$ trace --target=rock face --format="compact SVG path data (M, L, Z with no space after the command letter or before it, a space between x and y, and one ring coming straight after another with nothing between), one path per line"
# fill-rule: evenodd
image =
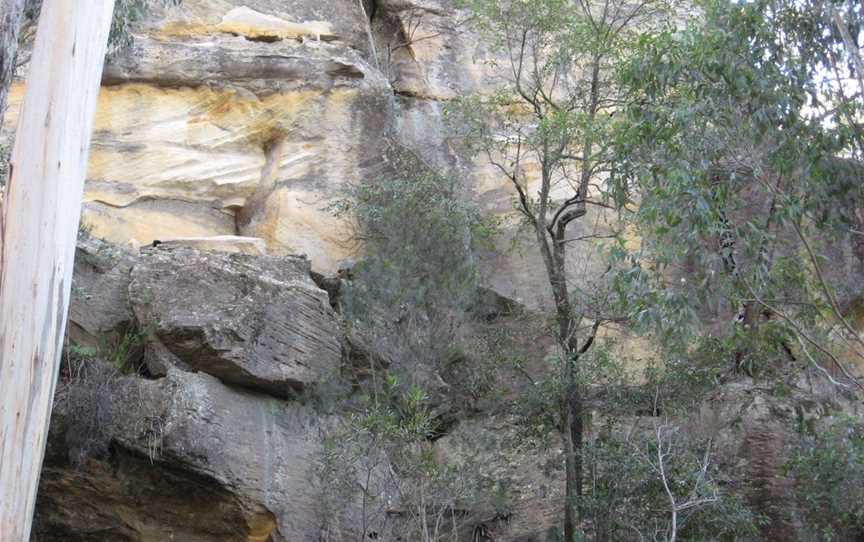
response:
M129 291L137 320L146 324L153 341L182 361L185 367L206 372L230 384L264 390L275 395L284 397L320 380L328 373L338 369L341 357L338 323L333 313L326 293L318 288L311 279L309 263L305 258L254 257L243 254L207 253L186 248L164 249L160 247L145 252L132 270Z
M491 166L466 159L454 151L443 122L443 106L454 97L497 89L505 64L466 24L466 14L455 8L453 0L185 0L178 6L154 10L135 30L132 45L108 61L97 109L83 220L97 236L119 244L148 245L156 239L239 235L262 238L269 254L307 254L315 271L332 276L341 261L356 255L346 224L326 210L329 204L340 197L346 184L372 181L381 173L385 138L399 140L463 181L466 196L474 198L486 214L511 214L511 190ZM542 274L534 272L541 263L529 240L519 251L489 251L479 261L487 283L501 293L536 308L548 303ZM10 140L24 90L21 82L13 88L0 142ZM516 225L502 232L498 247L511 247Z
M149 248L135 254L84 235L80 236L70 322L83 336L100 338L120 328L142 345L148 366L141 375L122 375L109 365L124 361L115 343L94 342L98 355L112 361L87 360L96 373L68 365L61 375L39 495L34 541L212 541L275 542L317 539L321 521L313 468L321 444L320 429L329 418L296 400L284 400L313 385L341 366L342 333L325 292L314 285L308 260L300 257L276 257L223 252L204 252L189 247ZM85 455L85 462L73 465L75 443L105 439L92 449L108 453Z
M351 531L356 525L321 517L322 497L315 473L323 447L322 435L338 421L332 413L323 413L296 392L310 390L342 366L343 332L326 292L315 285L308 259L201 250L178 245L149 247L133 252L82 234L79 241L71 324L86 337L93 337L98 359L82 362L99 371L83 370L73 360L61 373L39 494L33 541L86 541L161 542L167 540L261 542L333 540L333 528ZM560 485L542 472L550 458L513 455L502 448L508 421L495 418L456 422L454 429L434 445L440 457L458 454L465 442L486 447L484 463L512 489L513 513L502 517L487 503L474 503L466 516L467 537L477 525L503 540L544 540L560 501ZM118 342L106 344L98 340L110 331L134 338L146 364L137 374L121 374L110 366L126 359L117 355ZM509 311L507 302L487 292L487 308L477 313L484 321ZM82 442L88 445L89 453L81 453ZM330 529L322 539L321 528Z
M475 31L466 25L468 14L456 8L453 0L378 0L372 24L376 39L376 51L380 66L399 95L420 100L443 101L470 93L484 93L496 90L501 82L501 69L488 60L496 59L494 53L484 44Z
M838 412L857 417L862 416L861 403L821 378L812 380L802 377L793 382L786 393L781 394L746 380L725 385L705 401L699 413L695 415L690 429L712 439L715 444L715 455L728 475L741 486L736 489L752 509L765 516L766 523L761 527L765 540L801 540L801 515L795 495L795 480L785 467L792 459L803 432L817 430L823 420ZM807 369L802 367L798 374L807 375Z
M384 76L367 62L367 21L358 2L320 2L308 0L186 0L179 6L156 12L135 33L134 43L105 66L103 89L99 99L85 201L84 220L95 235L119 243L146 245L157 239L239 234L263 238L273 254L306 253L317 268L329 272L352 251L340 244L344 238L337 222L325 208L345 183L362 181L376 172L375 151L392 121L392 92ZM22 83L13 88L2 140L11 138L23 92Z
M136 258L134 253L88 235L81 235L77 247L69 319L70 337L80 343L95 344L100 336L120 332L129 324L133 316L128 300L128 288L131 270Z
M110 432L113 444L111 456L103 460L89 460L78 468L71 467L65 459L62 435L67 415L82 415L64 411L61 384L59 405L52 421L52 435L40 486L36 532L32 539L46 541L206 541L255 542L293 540L314 540L318 529L317 500L309 469L318 442L314 416L306 407L226 387L210 375L171 370L167 377L154 381L120 377L112 386L115 409Z
M345 338L330 303L338 307L339 265L356 254L347 225L327 210L349 184L374 181L385 169L381 156L387 141L394 138L455 177L486 215L511 216L512 191L490 165L461 156L454 148L443 117L446 103L459 96L496 90L505 64L468 26L453 0L184 0L177 6L153 11L135 30L132 46L107 62L99 101L82 220L94 237L84 236L79 244L69 328L72 340L95 347L112 363L128 360L130 346L143 361L142 375L118 377L108 402L113 404L110 453L75 468L69 464L63 432L77 413L64 410L62 386L40 491L36 541L197 541L302 542L318 540L321 523L313 480L320 425L327 422L296 398L341 368ZM790 485L779 473L793 435L785 427L797 413L796 406L754 390L732 389L707 407L703 418L715 421L705 431L723 441L725 458L749 484L747 497L766 510L783 537L794 531L794 512L783 497ZM516 457L503 452L500 441L510 422L495 417L452 421L453 432L434 445L443 456L455 450L459 433L489 442L488 466L513 487L514 511L509 523L483 507L474 511L499 542L550 540L561 497L560 476L542 457ZM493 249L480 255L479 266L491 297L489 307L478 307L478 318L494 319L501 294L531 308L549 308L548 283L530 239L513 250L521 235L514 221L506 221ZM24 92L20 81L12 88L0 144L10 141ZM605 218L592 209L582 228L598 226ZM536 342L530 357L541 363L548 345ZM310 279L311 270L333 299ZM572 228L573 237L589 233Z

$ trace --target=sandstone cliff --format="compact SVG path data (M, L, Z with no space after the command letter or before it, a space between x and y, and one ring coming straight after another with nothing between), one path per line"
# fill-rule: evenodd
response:
M357 256L346 226L328 208L347 184L366 182L388 168L380 150L392 139L418 150L424 158L458 176L466 192L487 215L511 216L510 192L487 163L468 161L449 144L442 107L455 96L495 90L499 80L492 53L468 28L451 0L184 0L181 5L155 12L135 30L131 46L106 64L86 189L83 222L90 233L79 240L69 335L76 342L116 356L103 364L131 363L135 374L86 375L111 413L98 428L80 426L82 400L68 391L83 376L68 370L62 375L40 489L34 541L196 541L301 542L320 540L324 519L314 474L323 432L340 416L309 403L304 392L325 383L355 353L323 286L332 285L343 261ZM784 467L795 419L817 419L835 409L856 413L859 406L835 392L796 383L795 393L781 398L750 383L719 390L689 422L695 431L717 438L725 465L746 483L739 490L790 540L797 522ZM467 541L479 533L499 542L552 540L564 486L554 443L549 453L520 454L505 443L513 425L502 410L483 405L470 414L461 409L458 396L445 396L448 430L431 444L442 457L457 450L460 435L484 442L486 462L507 488L507 515L480 504L471 509ZM509 221L479 261L484 285L527 310L548 308L548 294L531 247L509 251L517 227ZM9 141L24 87L14 85L0 143ZM519 347L540 364L551 344L530 336ZM79 464L74 453L83 441L97 449ZM651 347L635 340L627 345L635 359ZM482 318L498 318L501 307L491 306ZM599 213L588 222L602 229L605 217ZM350 538L352 525L341 523Z

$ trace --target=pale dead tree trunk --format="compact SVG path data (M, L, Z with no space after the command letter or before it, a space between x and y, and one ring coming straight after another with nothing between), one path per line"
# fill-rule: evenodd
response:
M112 13L114 0L54 0L43 4L13 153L12 168L0 224L0 404L0 538L5 542L28 542L66 322L76 239L93 122Z
M659 476L661 482L669 504L670 522L667 532L666 542L676 542L683 513L714 504L719 501L719 496L715 488L711 487L709 474L711 442L709 442L697 472L694 477L693 484L685 498L678 498L673 490L673 483L670 478L668 468L668 460L674 457L674 441L678 428L665 424L655 426L656 448L655 461L648 457L644 457Z
M0 0L0 122L1 124L5 113L9 88L14 75L19 35L24 8L25 0Z

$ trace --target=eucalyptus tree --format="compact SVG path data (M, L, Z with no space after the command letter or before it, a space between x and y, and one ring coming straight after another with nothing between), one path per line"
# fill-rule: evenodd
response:
M0 401L0 531L5 541L29 541L38 484L66 325L73 263L92 128L112 20L117 21L114 0L87 1L57 0L38 9L30 3L32 14L38 11L39 27L35 37L27 87L22 105L0 222L0 360L0 385L6 392ZM15 11L4 11L10 24L21 22L21 4L3 3ZM15 67L14 52L7 48L2 55L4 72ZM4 73L4 97L9 80ZM16 28L3 28L14 34Z
M702 333L706 316L719 317L732 369L752 374L772 360L800 358L843 387L861 387L838 355L837 344L864 362L864 344L847 316L860 295L860 286L843 275L839 259L851 250L864 270L861 223L864 198L860 71L859 41L862 11L858 4L817 0L761 0L738 3L720 0L700 3L700 14L681 29L671 29L640 40L639 51L619 74L631 97L617 137L618 168L613 192L620 205L639 200L633 221L643 240L640 253L625 255L633 265L618 277L618 293L626 300L637 323L656 328L674 326L676 339L688 339L687 329Z
M615 111L626 105L615 78L616 66L629 57L631 45L668 13L668 6L660 1L588 0L532 0L528 1L464 0L473 22L503 61L506 85L494 95L468 97L449 106L448 115L466 150L484 156L511 188L518 212L531 232L543 264L537 271L546 277L556 309L554 330L561 354L557 391L558 428L563 438L566 476L566 500L564 512L564 536L568 542L576 537L578 497L582 494L582 466L584 375L580 374L580 360L594 344L601 326L616 318L608 309L602 287L599 294L577 288L568 270L568 261L587 260L593 250L589 236L567 237L579 221L588 231L589 209L609 207L602 190L612 166L609 132Z
M0 386L5 391L0 402L0 530L5 541L29 541L36 493L59 365L68 308L76 235L92 127L114 0L83 2L63 0L42 8L30 74L21 113L10 176L0 222L0 360ZM58 56L67 59L58 65Z

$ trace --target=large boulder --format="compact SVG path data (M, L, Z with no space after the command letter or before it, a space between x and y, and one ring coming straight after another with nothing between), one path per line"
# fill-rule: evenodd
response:
M93 416L93 407L71 411L64 398L72 386L89 385L84 380L60 386L39 493L34 541L203 542L207 541L248 542L316 540L319 527L318 498L313 482L313 461L320 442L315 415L309 408L263 395L229 388L210 375L171 370L165 378L154 380L116 376L100 400L110 404L110 427L105 436L112 441L110 454L73 466L68 460L66 432L78 430L82 417Z
M143 542L182 541L276 542L317 539L322 522L314 469L321 444L321 430L331 419L303 402L283 399L313 384L341 365L342 332L326 293L312 282L309 263L304 257L278 257L222 252L205 252L173 242L136 253L81 234L69 328L94 341L98 355L112 357L111 361L81 360L82 353L70 353L61 374L41 483L33 541ZM111 365L118 361L103 340L106 334L123 332L141 342L151 370L123 376Z
M239 253L203 252L184 247L165 249L159 247L144 251L131 274L130 299L139 324L157 348L176 357L184 367L210 374L229 384L266 391L276 396L287 397L317 382L339 367L342 355L341 330L326 293L317 287L310 277L310 265L306 258L254 256ZM150 367L153 374L162 374L164 367Z

